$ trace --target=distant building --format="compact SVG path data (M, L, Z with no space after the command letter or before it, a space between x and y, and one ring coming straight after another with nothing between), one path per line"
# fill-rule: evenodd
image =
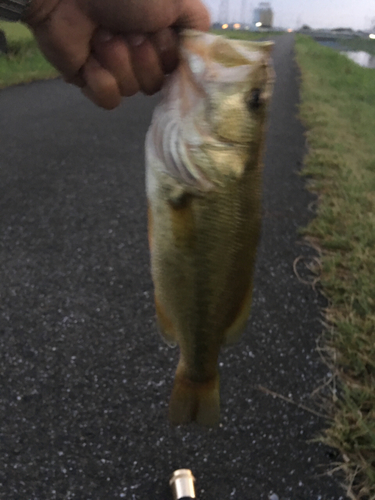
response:
M273 11L269 2L260 2L259 6L254 10L254 14L253 21L254 25L259 28L272 28L273 24L273 18L274 16Z

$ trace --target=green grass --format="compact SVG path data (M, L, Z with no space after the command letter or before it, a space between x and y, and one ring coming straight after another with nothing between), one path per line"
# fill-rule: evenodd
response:
M4 31L7 39L8 43L23 41L30 41L32 38L32 34L30 30L24 24L20 23L13 23L2 21L0 21L0 30Z
M340 450L343 457L342 469L347 473L349 495L354 499L375 499L375 138L375 71L360 67L342 55L318 44L308 37L298 36L296 46L297 60L302 72L301 91L301 116L307 128L308 154L305 159L305 173L309 179L309 188L319 195L317 216L303 233L321 249L321 283L323 292L330 302L326 312L327 330L324 335L326 349L339 390L338 395L332 390L333 425L324 432L324 441Z
M56 77L58 73L46 60L40 51L28 28L20 23L9 23L0 21L0 28L5 32L8 44L9 54L0 56L0 89L6 87L16 84L29 82L31 81Z

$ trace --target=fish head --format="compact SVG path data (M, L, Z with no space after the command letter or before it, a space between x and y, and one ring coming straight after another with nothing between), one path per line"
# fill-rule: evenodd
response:
M253 42L237 40L229 40L225 38L203 33L189 31L184 33L181 52L182 66L181 74L185 76L186 87L190 85L190 91L185 90L186 101L192 110L193 98L200 107L200 113L194 112L196 125L219 141L226 143L247 144L258 139L262 131L262 125L265 120L267 106L271 98L274 76L270 61L270 57L273 46L273 42Z
M273 72L270 61L273 42L252 42L228 39L210 34L188 30L181 33L180 62L178 69L171 74L163 89L163 98L155 110L146 140L147 184L148 194L155 190L155 172L163 175L164 183L170 182L175 193L181 188L187 192L197 194L210 191L228 177L241 177L248 164L258 166L264 138L264 127L267 105L271 97L273 82Z

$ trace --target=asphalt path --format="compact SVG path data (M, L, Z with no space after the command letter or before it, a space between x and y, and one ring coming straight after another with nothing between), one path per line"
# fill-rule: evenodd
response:
M264 176L264 221L256 274L253 313L241 343L224 351L220 359L222 407L221 425L212 431L190 426L172 429L167 420L167 406L179 352L166 346L156 333L147 241L146 202L144 184L144 138L157 98L129 98L118 110L107 112L95 108L75 89L58 80L15 87L0 91L0 499L12 500L100 499L170 500L168 480L173 470L183 467L194 471L199 500L278 500L343 500L343 490L333 478L323 474L335 461L334 452L313 440L326 422L309 411L259 389L258 385L316 410L309 395L330 375L315 348L321 329L320 307L325 303L312 288L301 283L293 272L293 263L298 256L312 257L312 250L302 244L297 229L306 224L312 215L307 208L315 198L304 189L304 181L298 174L306 147L302 127L296 117L298 98L298 73L293 60L293 37L278 37L274 54L277 82L271 108Z

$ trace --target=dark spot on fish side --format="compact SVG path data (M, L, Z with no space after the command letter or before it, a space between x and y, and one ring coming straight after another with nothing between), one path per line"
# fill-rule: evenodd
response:
M173 208L178 210L179 209L187 208L186 207L190 202L192 198L192 194L189 193L185 191L174 189L176 190L172 192L169 195L169 197L168 201Z
M261 89L257 88L256 89L252 89L250 93L247 97L247 105L250 110L255 111L259 109L262 106L263 102L261 98Z
M193 196L187 192L180 195L178 199L169 199L170 210L170 214L172 225L173 238L175 246L184 249L194 248L195 242L195 224L192 204L193 200Z

